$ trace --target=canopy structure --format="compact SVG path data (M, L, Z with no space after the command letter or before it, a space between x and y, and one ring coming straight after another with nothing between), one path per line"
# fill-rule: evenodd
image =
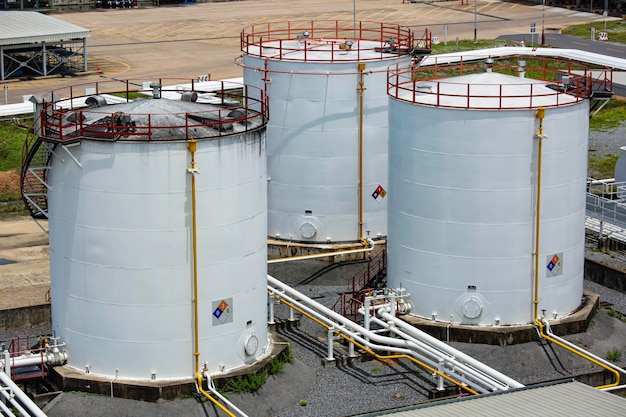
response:
M11 11L0 13L0 81L13 77L45 76L53 74L69 74L87 70L87 54L86 39L91 33L88 29L36 12Z

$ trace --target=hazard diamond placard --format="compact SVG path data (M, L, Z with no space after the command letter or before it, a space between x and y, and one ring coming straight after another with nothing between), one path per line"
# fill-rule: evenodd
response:
M552 255L548 255L546 258L546 277L554 277L560 275L562 275L563 271L563 253L557 253Z
M212 316L212 323L214 326L232 322L233 318L232 311L232 306L233 302L231 297L226 299L218 300L214 300L212 303L212 307L213 311Z

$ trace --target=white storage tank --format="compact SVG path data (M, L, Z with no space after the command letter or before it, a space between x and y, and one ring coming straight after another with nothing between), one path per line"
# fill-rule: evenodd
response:
M282 240L312 243L358 242L364 238L386 237L387 140L388 134L387 123L386 70L389 65L406 58L413 45L413 34L407 27L371 22L337 21L290 21L258 24L246 28L241 32L242 58L239 63L243 68L244 82L266 90L269 100L270 116L267 129L268 185L268 237Z
M48 201L53 333L68 345L70 366L84 372L122 379L147 380L194 378L196 325L200 368L206 362L211 373L226 372L249 364L268 354L267 303L266 195L265 112L252 111L249 107L266 108L246 95L251 87L242 86L237 101L231 100L227 106L210 104L230 92L205 93L199 84L183 94L155 85L154 97L108 106L102 95L86 99L93 108L63 111L59 103L47 103L43 111L43 141L57 143L50 163ZM190 141L196 139L193 165ZM197 299L197 323L194 314L194 299ZM101 91L107 86L100 82L97 88ZM193 201L197 212L193 222Z
M390 160L389 183L388 286L406 288L413 298L416 315L427 319L462 324L498 325L531 323L534 317L535 277L535 237L537 209L537 179L540 171L541 185L539 213L538 312L552 319L570 314L580 306L583 288L585 199L589 118L588 81L585 76L563 75L563 82L537 80L499 73L488 59L486 67L475 68L465 63L461 75L440 79L432 78L437 72L401 64L390 70L389 89ZM540 121L547 138L542 139L541 170L538 163ZM502 64L511 74L519 69L513 61ZM459 73L459 68L438 68L447 74ZM539 108L545 108L545 118L538 118ZM519 72L524 75L525 61L520 61Z

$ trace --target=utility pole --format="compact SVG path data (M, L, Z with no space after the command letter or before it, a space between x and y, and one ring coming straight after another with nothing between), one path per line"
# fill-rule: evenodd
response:
M474 0L474 39L474 43L477 43L477 0Z
M542 25L541 42L541 46L544 46L545 44L545 0L542 0Z

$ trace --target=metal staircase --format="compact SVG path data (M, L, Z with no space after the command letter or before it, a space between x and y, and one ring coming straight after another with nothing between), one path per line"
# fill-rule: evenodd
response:
M364 268L352 277L347 291L340 294L339 298L333 307L333 311L356 322L360 322L363 318L359 310L363 307L365 297L374 290L384 287L386 275L386 251L382 251L376 256L370 260Z
M25 142L24 146L20 182L21 191L23 200L31 215L35 219L48 219L48 206L47 195L48 191L47 176L53 150L54 144L44 142L40 136L31 133Z

